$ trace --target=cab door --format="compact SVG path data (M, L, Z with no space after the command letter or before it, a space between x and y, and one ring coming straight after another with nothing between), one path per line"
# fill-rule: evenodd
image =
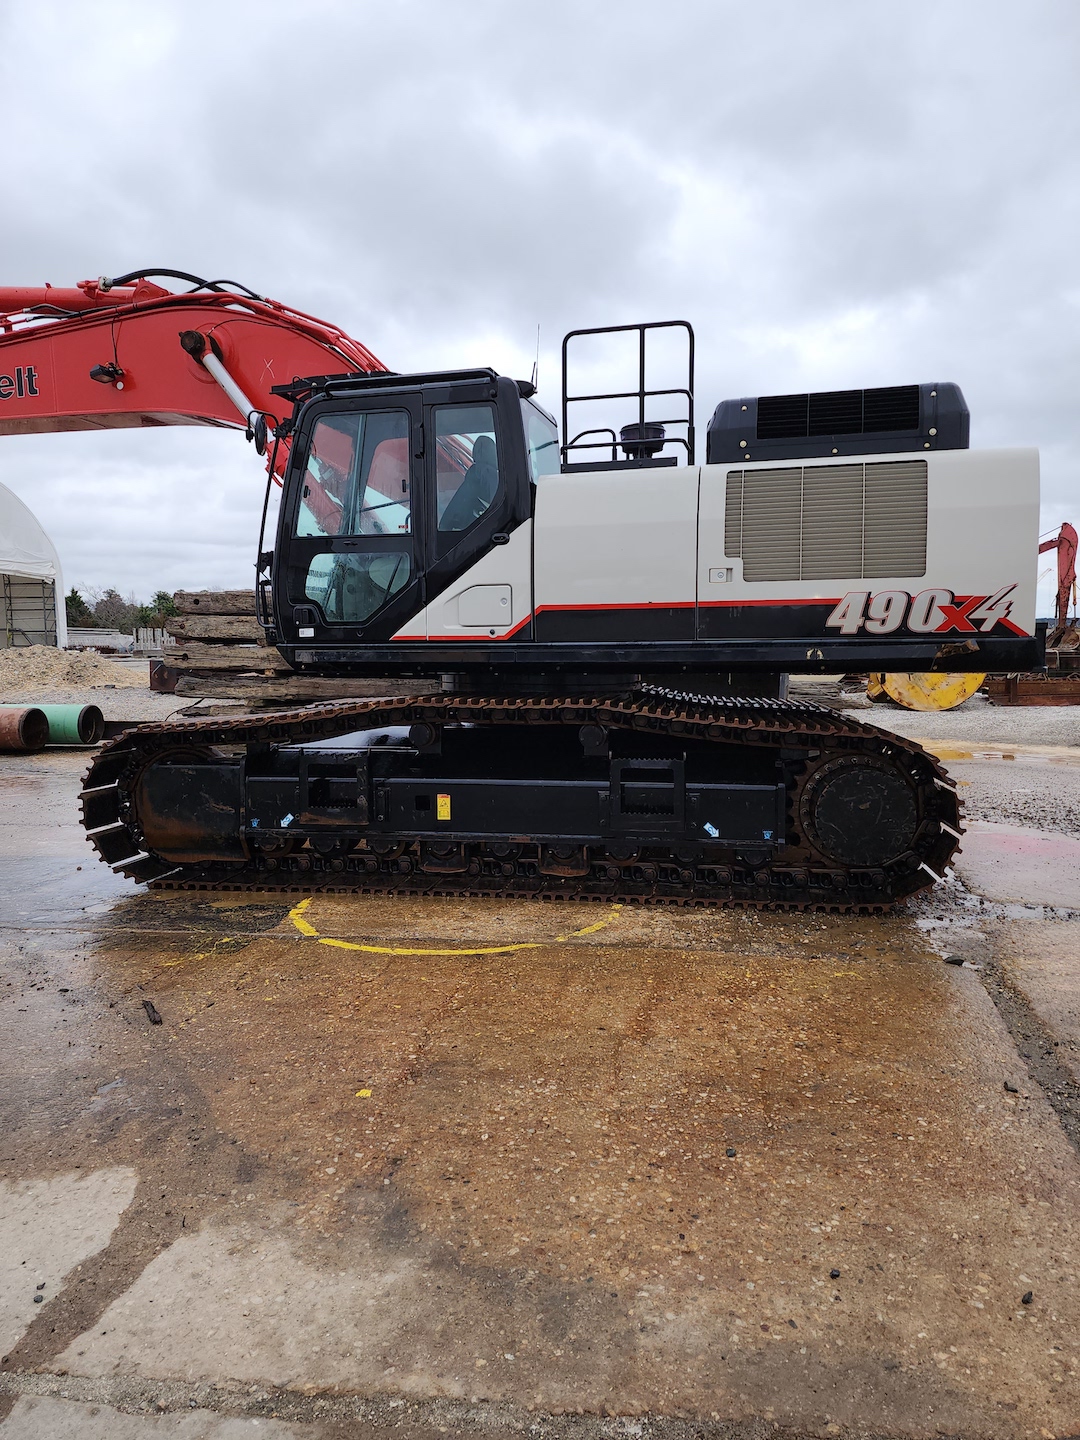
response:
M426 590L418 523L422 528L423 451L419 395L395 394L314 406L297 437L289 494L282 517L282 537L287 539L287 606L281 615L283 638L346 643L363 639L364 644L386 640L423 607Z
M424 420L430 440L428 462L429 495L427 509L429 592L434 595L492 548L492 535L508 531L512 522L510 453L520 447L517 435L507 435L495 389L487 389L470 398L454 396L445 403L428 403Z
M484 640L522 631L531 613L531 547L527 522L531 509L531 487L522 463L524 457L519 398L513 381L500 380L496 385L449 387L425 396L424 421L427 449L426 546L428 610L401 633L401 639Z

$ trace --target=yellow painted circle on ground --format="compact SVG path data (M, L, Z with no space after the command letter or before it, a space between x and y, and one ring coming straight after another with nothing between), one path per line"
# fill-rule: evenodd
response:
M367 953L401 956L479 956L511 953L565 943L571 939L596 933L611 924L623 907L614 903L605 918L590 925L546 941L522 942L502 946L467 948L415 948L380 946L347 941L323 936L306 920L305 913L315 897L309 896L297 904L289 913L289 919L301 934L328 946Z
M868 693L873 699L873 688L883 689L888 696L905 708L917 711L940 711L954 708L975 694L985 682L987 675L975 673L915 673L895 672L871 677ZM872 687L875 680L878 687Z

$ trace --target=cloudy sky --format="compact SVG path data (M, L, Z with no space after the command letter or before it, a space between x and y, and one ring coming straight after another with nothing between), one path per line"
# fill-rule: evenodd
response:
M1043 459L1043 530L1080 516L1080 7L1072 0L753 0L501 0L213 0L0 2L5 144L0 284L62 283L154 265L231 278L342 325L395 369L483 364L527 376L541 325L541 399L558 404L558 342L567 328L679 316L696 326L700 415L726 396L955 379L969 399L973 445L1039 444ZM136 591L250 583L262 484L259 463L241 437L207 429L6 438L0 447L0 479L31 505L58 544L68 583Z

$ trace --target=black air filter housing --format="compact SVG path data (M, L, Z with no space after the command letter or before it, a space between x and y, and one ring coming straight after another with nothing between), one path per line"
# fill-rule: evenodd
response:
M964 448L969 446L969 411L959 386L949 382L867 389L725 400L718 405L708 426L707 463L726 464L742 460L765 461L840 455L856 455Z

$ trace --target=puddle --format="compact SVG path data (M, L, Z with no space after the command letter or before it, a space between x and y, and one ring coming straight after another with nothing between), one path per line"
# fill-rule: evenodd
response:
M115 875L105 866L90 860L89 864L67 858L38 857L3 857L4 886L0 889L0 928L57 928L92 920L107 913L130 895L130 883Z
M923 737L915 742L942 761L1010 761L1041 764L1060 764L1080 768L1080 748L1065 746L1015 746L999 748L976 748L969 745L944 743Z

